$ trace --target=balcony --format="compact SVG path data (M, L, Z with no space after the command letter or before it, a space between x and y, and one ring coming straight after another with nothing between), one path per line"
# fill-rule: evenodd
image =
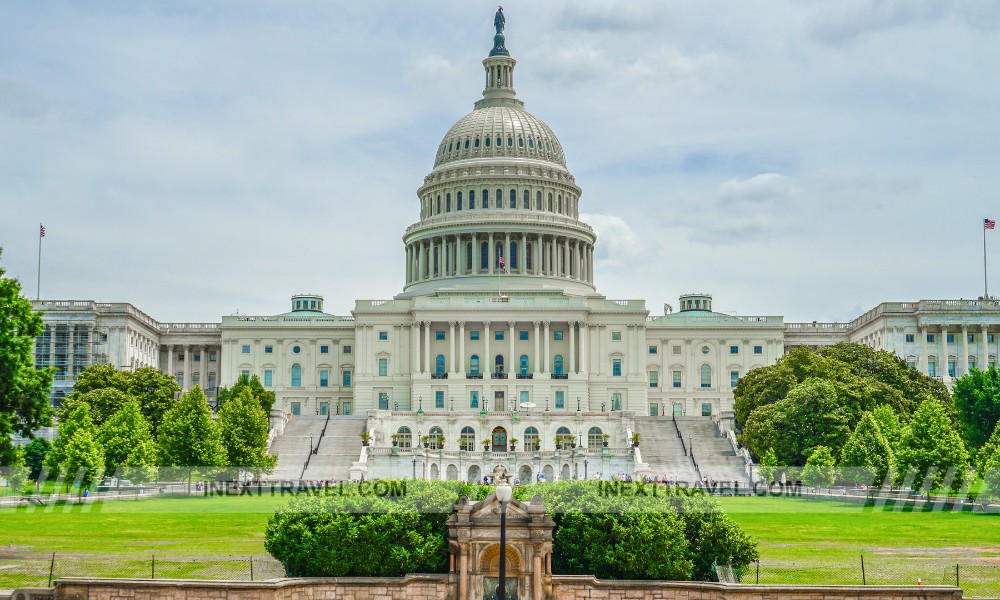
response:
M431 375L431 379L448 379L448 373L432 373Z
M505 372L495 372L491 374L491 379L508 379L508 374Z
M552 373L551 375L551 379L566 380L568 379L568 374L560 374Z
M531 373L520 373L516 374L516 379L533 379L533 374Z
M466 379L483 379L483 374L481 373L468 373L467 371L466 375Z

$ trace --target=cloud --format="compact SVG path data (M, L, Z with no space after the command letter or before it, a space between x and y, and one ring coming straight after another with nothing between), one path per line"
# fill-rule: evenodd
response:
M1000 18L1000 8L996 2L969 0L855 0L827 4L812 20L811 31L814 38L829 44L838 44L852 41L864 36L883 31L908 27L925 26L946 21L955 21L967 26L984 30L995 29Z
M623 1L589 0L583 3L577 2L567 4L555 20L561 28L579 31L620 33L634 31L643 31L660 28L665 15L664 6L654 3L642 3Z
M718 195L720 207L727 207L742 204L765 205L781 204L791 199L797 194L798 190L789 177L776 173L762 173L746 179L731 179L724 182L720 185Z
M646 256L646 244L620 216L590 213L582 213L579 218L593 227L597 234L598 239L596 248L595 260L602 265L611 266L626 265Z

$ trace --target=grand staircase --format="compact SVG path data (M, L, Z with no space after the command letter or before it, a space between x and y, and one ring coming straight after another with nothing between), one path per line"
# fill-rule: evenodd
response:
M653 476L686 482L693 486L695 482L699 479L689 457L685 454L681 441L670 418L658 417L636 417L635 421L636 429L640 436L640 451L642 459L649 467Z
M314 442L320 439L323 428L327 421L327 416L300 416L293 416L286 424L282 434L273 439L269 453L278 455L278 463L270 476L272 480L286 480L296 481L300 479L306 461L309 456L310 444L310 435Z
M737 456L728 440L720 435L711 419L704 417L675 417L676 422L669 417L635 417L636 430L640 435L640 447L642 459L648 466L653 476L665 477L694 484L703 478L708 478L730 486L737 480L742 488L749 484L742 459ZM694 462L689 455L693 452Z
M359 459L361 447L361 435L366 422L366 416L332 416L318 445L317 452L311 458L305 472L304 479L312 481L320 480L331 481L349 481L351 464Z
M739 482L740 487L749 486L751 482L746 474L744 461L736 455L730 442L719 434L714 422L705 417L676 417L677 425L684 437L685 442L693 454L702 477L729 485L735 482Z

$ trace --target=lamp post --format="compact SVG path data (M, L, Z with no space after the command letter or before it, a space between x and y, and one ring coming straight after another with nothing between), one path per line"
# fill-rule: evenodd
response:
M310 454L312 454L314 445L313 440L313 434L310 434Z
M412 461L412 479L414 480L416 479L415 474L415 470L416 460L415 455Z
M423 414L422 407L422 396L419 396L418 399L419 404L418 407L418 415L422 415Z
M499 572L499 582L497 592L497 596L498 600L506 600L506 512L507 504L512 497L512 490L505 475L503 475L500 482L497 486L495 493L497 498L500 502L500 549Z
M584 479L586 480L589 478L588 473L588 460L586 457L584 461L585 470L585 474Z

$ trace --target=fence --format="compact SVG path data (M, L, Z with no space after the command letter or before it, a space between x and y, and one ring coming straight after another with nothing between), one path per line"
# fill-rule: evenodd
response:
M974 560L959 561L919 557L910 558L874 556L859 556L856 561L828 562L795 562L761 561L753 563L741 569L722 565L715 566L717 580L724 582L754 584L876 585L952 585L963 588L965 597L1000 597L1000 562L990 565Z
M241 581L250 581L284 577L285 573L281 564L270 556L186 557L147 555L140 557L116 556L7 553L0 551L0 589L14 589L24 587L51 587L52 582L61 577L135 578L144 579L195 579Z

